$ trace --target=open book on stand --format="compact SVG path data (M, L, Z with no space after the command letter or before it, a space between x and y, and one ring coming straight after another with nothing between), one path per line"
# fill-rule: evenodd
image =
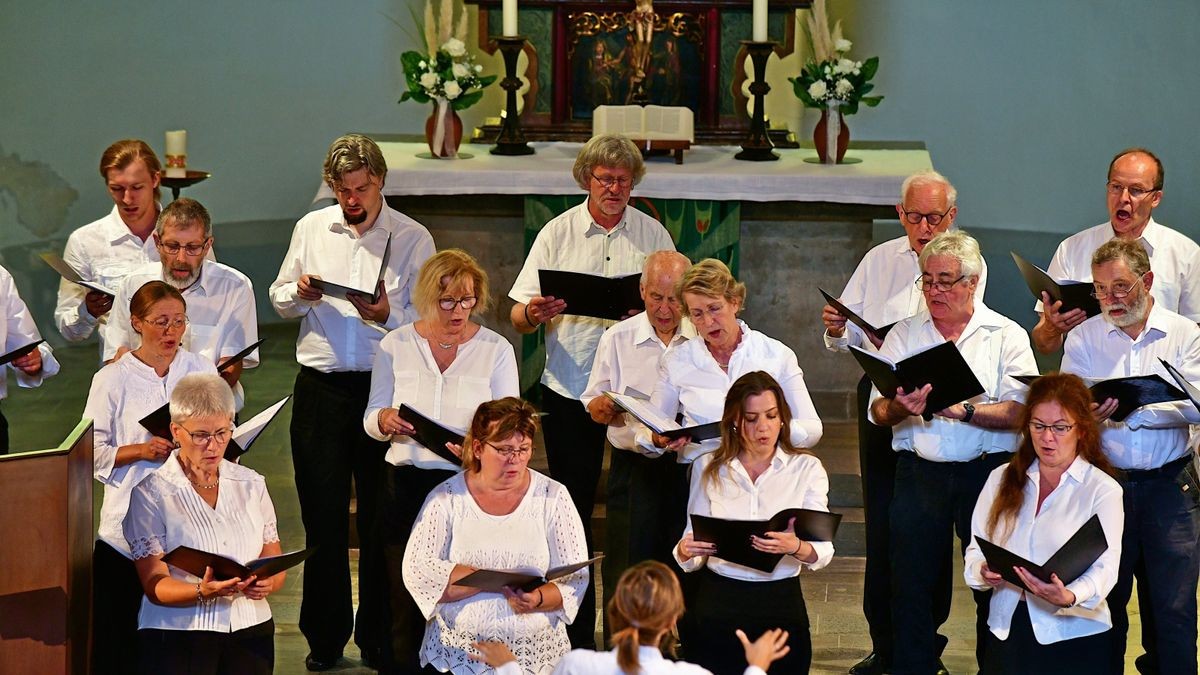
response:
M602 105L595 108L593 114L593 136L612 133L625 135L636 143L640 140L670 140L694 142L694 114L692 110L683 106L631 105L616 106Z

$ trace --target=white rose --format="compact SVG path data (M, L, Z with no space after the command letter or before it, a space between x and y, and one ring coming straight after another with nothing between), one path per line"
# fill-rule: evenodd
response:
M445 51L452 57L459 57L466 54L466 48L464 43L456 38L450 38L447 42L442 45L441 49Z
M440 80L438 75L436 73L426 72L421 75L419 82L422 87L427 90L431 90L436 87Z
M834 73L841 75L852 73L855 68L855 62L848 59L840 59L834 67Z
M840 78L835 85L835 93L838 98L845 98L849 93L853 91L853 86L846 78Z
M839 39L835 41L834 47L835 51L840 52L848 52L852 46L852 42L848 40L844 39Z
M450 81L446 83L444 88L445 96L448 100L452 100L458 97L462 92L460 85L454 81Z
M825 98L827 94L827 84L822 80L817 80L810 85L807 90L810 97L816 100L821 100Z
M426 61L420 61L419 63L419 67L423 69L427 67L427 65Z
M478 72L482 72L483 68L482 65L477 65L474 66L474 68L475 72L480 73Z
M458 63L454 63L452 66L452 72L455 78L458 79L466 77L469 73L469 69L466 64Z

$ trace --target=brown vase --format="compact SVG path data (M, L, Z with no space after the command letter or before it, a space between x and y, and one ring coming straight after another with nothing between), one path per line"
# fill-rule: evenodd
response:
M822 109L821 116L814 130L813 140L820 162L826 163L828 153L826 137L829 111L827 107ZM840 108L837 112L840 123L840 131L837 137L836 163L842 163L847 150L849 139L849 130Z
M429 149L432 155L437 158L456 158L463 133L463 124L456 112L448 102L440 105L435 100L432 112L425 124L425 133ZM439 119L442 125L440 144L438 140L438 133Z

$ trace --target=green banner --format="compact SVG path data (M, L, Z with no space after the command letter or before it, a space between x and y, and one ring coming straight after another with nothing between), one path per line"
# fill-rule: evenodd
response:
M658 220L668 230L678 250L694 262L707 258L716 258L726 263L737 277L740 230L740 202L729 202L702 200L658 199L635 197L630 200L630 205ZM545 224L567 210L583 202L586 194L567 196L526 196L524 204L524 251L527 256L537 235ZM520 370L521 389L528 397L538 390L532 388L539 381L545 362L544 331L540 329L523 337Z

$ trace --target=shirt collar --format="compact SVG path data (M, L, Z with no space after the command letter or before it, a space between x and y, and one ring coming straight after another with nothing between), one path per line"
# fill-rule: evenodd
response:
M1088 469L1092 466L1087 460L1082 457L1077 455L1066 470L1063 475L1068 476L1074 481L1079 484L1083 484ZM1035 458L1026 471L1027 478L1030 478L1035 489L1037 488L1037 482L1040 478L1040 460Z
M661 343L647 313L643 311L634 318L635 323L634 340L635 345L641 345L651 340ZM687 340L695 335L695 331L690 322L685 317L681 317L678 330L666 346L669 347Z
M145 243L131 231L121 218L118 207L114 205L107 219L103 220L103 228L104 234L108 242L115 244L127 238L135 240L140 244ZM152 235L145 241L152 241ZM159 205L157 210L161 211L161 205Z
M627 203L620 220L611 230L607 230L595 222L588 207L590 200L589 196L580 207L581 211L580 226L581 224L583 236L602 235L607 235L613 233L625 227L628 220L630 207Z
M1001 328L1006 324L1003 316L988 307L977 297L974 302L974 308L973 313L960 335L959 342L977 330L987 328L991 329ZM937 333L937 329L933 324L930 311L926 308L917 316L922 328Z
M1152 304L1146 325L1142 332L1136 339L1129 338L1134 341L1139 341L1145 339L1153 330L1163 335L1168 334L1168 318L1157 300ZM1119 332L1128 337L1120 327L1116 326L1110 322L1100 314L1101 318L1107 325L1107 334L1111 335L1115 332Z
M1139 240L1147 252L1152 258L1155 248L1162 244L1163 227L1160 225L1151 217L1148 221ZM1109 239L1116 238L1116 233L1110 220Z
M380 231L385 232L385 237L394 233L395 225L390 214L390 209L385 201L371 228L359 236L353 227L345 222L344 214L335 203L334 207L338 209L338 216L330 222L329 227L330 231L347 235L357 239L371 237L373 232Z
M213 270L216 263L207 259L203 259L199 271L199 275L197 281L181 292L186 295L194 294L206 297L210 296L214 293L211 285L213 281Z

